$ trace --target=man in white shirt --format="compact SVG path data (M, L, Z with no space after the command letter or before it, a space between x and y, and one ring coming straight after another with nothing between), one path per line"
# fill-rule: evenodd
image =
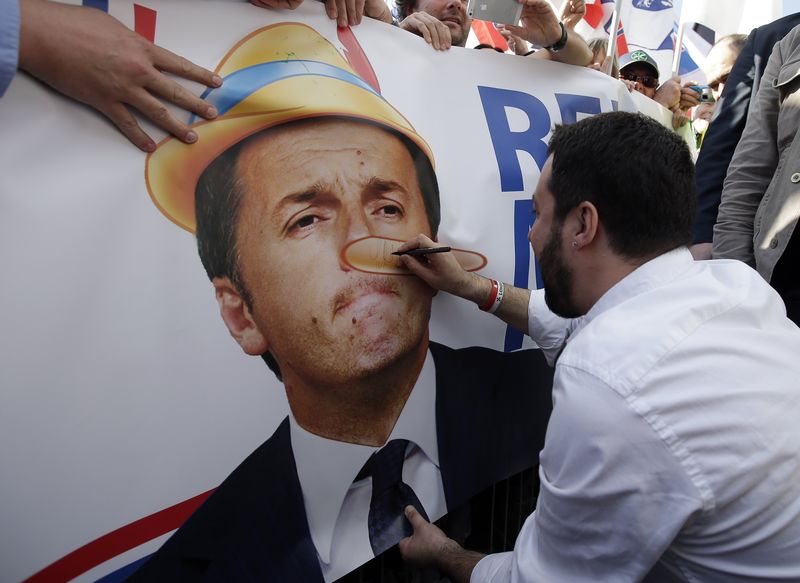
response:
M554 130L549 156L533 198L537 219L528 237L543 271L544 293L505 287L495 314L530 334L555 363L554 406L540 458L541 489L535 512L525 522L512 552L486 556L464 550L407 507L415 532L399 544L404 557L417 564L436 564L458 581L570 582L697 581L732 582L800 581L800 352L800 330L787 318L780 298L752 269L737 261L694 262L685 245L692 240L693 165L688 151L678 138L649 119L630 113L609 113ZM463 270L445 254L420 261L404 259L406 265L432 286L482 304L498 285ZM405 247L431 245L422 235Z

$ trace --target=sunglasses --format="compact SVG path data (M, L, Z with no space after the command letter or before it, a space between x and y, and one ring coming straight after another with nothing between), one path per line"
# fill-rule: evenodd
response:
M658 85L658 80L656 77L648 76L641 76L631 73L624 73L620 75L624 79L631 82L637 82L647 88L656 88Z

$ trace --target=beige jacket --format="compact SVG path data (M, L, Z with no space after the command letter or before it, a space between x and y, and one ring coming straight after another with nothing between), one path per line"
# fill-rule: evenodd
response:
M717 222L714 228L713 257L738 259L756 268L768 282L771 278L775 265L786 248L800 216L800 83L800 25L776 44L768 63L755 102L751 106L743 134L734 154L725 180Z

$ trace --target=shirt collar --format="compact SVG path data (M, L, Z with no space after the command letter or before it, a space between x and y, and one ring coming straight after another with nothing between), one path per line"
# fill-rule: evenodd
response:
M662 254L641 265L605 292L586 314L581 328L606 311L618 305L628 299L675 279L682 273L694 265L693 257L686 247L682 246Z
M334 528L347 493L355 477L372 454L381 448L332 440L311 433L301 427L290 412L289 416L291 443L299 480L303 494L307 519L312 540L322 562L329 565ZM439 467L435 404L436 400L435 366L429 351L419 376L389 437L389 441L395 439L406 439L417 445L435 465Z

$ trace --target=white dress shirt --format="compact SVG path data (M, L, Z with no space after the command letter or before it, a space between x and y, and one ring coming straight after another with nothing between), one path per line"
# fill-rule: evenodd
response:
M550 356L558 352L559 337L565 345L557 361L553 389L554 407L540 461L541 490L536 510L525 523L512 552L484 557L473 571L471 582L631 582L643 580L655 564L685 582L732 582L800 581L800 331L786 316L780 297L751 269L738 261L694 261L684 247L649 261L610 289L583 318L568 323L548 313L542 294L534 291L529 308L529 328L534 341L541 337Z
M316 549L324 578L327 583L334 581L374 557L368 534L368 517L372 490L371 476L354 483L352 482L368 459L379 448L331 440L303 430L290 413L290 437L305 506L311 538ZM402 472L403 481L412 488L432 521L446 514L447 510L439 465L436 420L436 396L435 365L429 351L421 372L387 441L403 439L409 440Z

